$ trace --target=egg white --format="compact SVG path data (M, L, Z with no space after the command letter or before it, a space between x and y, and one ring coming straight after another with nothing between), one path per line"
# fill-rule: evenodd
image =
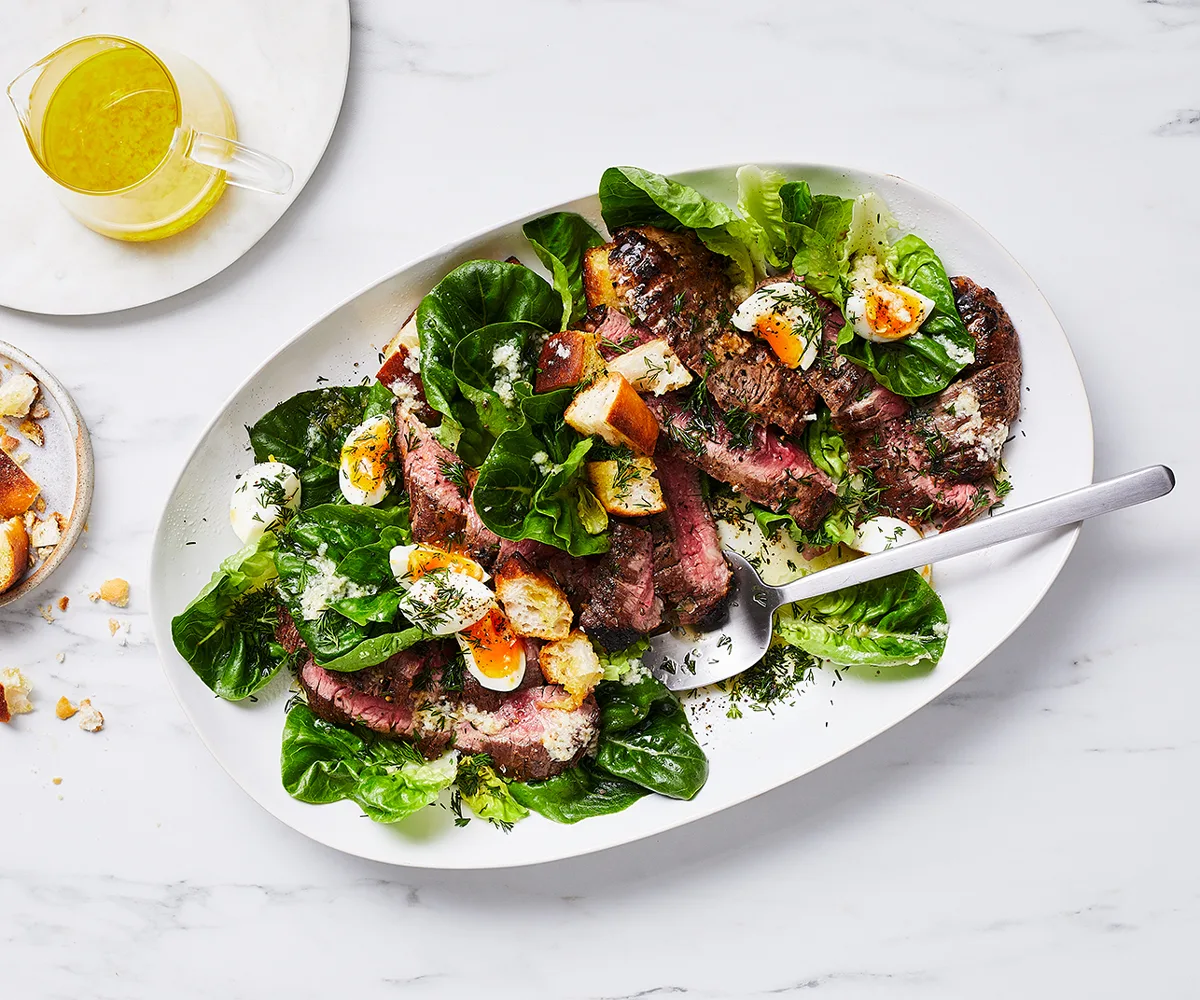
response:
M398 584L405 589L409 589L415 581L410 572L409 566L411 555L418 550L427 549L431 547L418 544L394 546L389 553L389 562L391 570ZM490 576L484 571L482 566L471 560L485 582ZM454 566L448 567L451 572L462 572Z
M815 361L820 344L821 328L816 311L815 297L801 284L794 282L778 282L766 286L754 292L739 305L731 318L731 322L737 329L750 333L756 332L756 324L762 318L769 315L778 316L805 345L799 365L800 369L807 370ZM811 336L804 336L806 331L812 331Z
M495 594L483 583L463 573L439 570L425 574L415 581L399 601L399 608L410 621L431 635L450 635L461 631L480 621L496 604Z
M850 547L864 554L874 554L922 539L922 534L915 528L898 518L880 515L865 521L856 527L853 540L849 543Z
M283 512L278 504L267 502L266 494L274 482L280 485L284 500L283 509L294 510L299 508L301 496L301 484L296 470L285 463L270 461L254 465L241 477L231 496L230 505L230 522L235 533L244 544L256 543L265 531L278 525L282 519Z
M907 286L886 280L886 275L874 256L868 254L857 258L851 277L851 292L846 301L845 316L858 336L875 343L893 343L908 337L917 332L935 307L933 300ZM868 321L868 305L871 301L887 303L894 308L907 310L910 319L897 330L886 335L877 334ZM909 295L918 307L913 310Z

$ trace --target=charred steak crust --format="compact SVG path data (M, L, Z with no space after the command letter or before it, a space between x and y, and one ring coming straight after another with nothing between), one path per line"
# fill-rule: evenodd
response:
M654 590L654 540L648 529L613 520L610 530L610 549L591 563L586 593L581 605L579 619L581 628L608 650L622 650L642 636L657 630L662 623L662 601Z
M716 526L701 490L698 469L660 448L656 454L657 474L668 505L667 511L656 517L652 528L654 535L655 586L662 598L667 617L673 624L690 625L702 624L719 616L730 593L732 573L723 553Z
M1008 314L992 291L963 276L951 277L956 304L963 322L976 341L974 362L962 371L961 376L966 376L995 364L1006 362L1017 364L1019 369L1021 361L1018 335Z
M805 373L788 368L777 361L769 348L760 341L747 342L743 353L729 356L713 365L708 371L707 384L713 400L725 411L744 410L789 434L803 433L808 418L815 410L817 395L809 383Z

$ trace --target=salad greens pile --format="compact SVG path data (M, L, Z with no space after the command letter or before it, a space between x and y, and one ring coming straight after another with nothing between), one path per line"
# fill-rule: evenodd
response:
M226 558L200 593L171 623L175 645L202 681L221 699L249 699L298 659L279 642L280 608L286 609L317 665L346 673L373 666L431 637L406 618L389 553L412 542L408 498L397 473L383 502L373 507L346 504L339 487L340 453L347 434L369 417L391 415L396 399L386 386L369 385L317 387L280 403L247 430L255 462L283 462L295 469L302 486L299 510L285 510L261 537ZM557 212L526 222L522 231L552 283L521 264L473 259L452 270L423 297L415 316L426 401L441 417L437 438L479 473L471 496L481 521L503 540L533 539L580 557L608 551L608 518L582 473L595 443L566 425L563 415L574 389L534 393L535 360L547 336L581 323L588 308L582 279L585 254L606 238L578 214ZM353 801L373 820L391 823L437 801L446 788L458 824L469 812L506 830L533 811L562 824L620 811L650 793L691 800L704 785L709 765L678 698L641 666L644 640L619 653L600 651L605 676L594 691L601 714L596 752L566 772L544 781L510 782L501 777L486 754L449 753L429 762L410 743L322 720L300 699L289 701L283 735L280 772L287 792L305 802ZM918 332L897 343L872 343L843 327L837 350L895 392L915 398L939 391L973 358L974 342L959 316L946 270L933 250L915 234L891 240L896 225L878 196L814 195L806 183L749 165L738 170L736 209L669 178L633 167L611 167L600 178L599 201L607 229L639 223L692 231L709 249L728 258L733 279L747 292L764 276L792 271L809 289L845 307L856 261L873 255L888 277L931 298L935 307ZM821 664L880 668L936 664L946 646L947 618L939 597L918 573L907 572L796 604L781 612L774 643L764 660L730 683L730 715L743 703L765 708L795 694ZM803 545L826 547L853 540L855 525L871 515L879 492L866 473L852 473L845 444L823 408L799 439L814 462L838 487L838 504L817 531L803 531L790 515L746 505L765 536L784 531ZM315 614L309 587L314 578L333 580ZM446 673L443 689L461 689L461 682ZM707 491L723 489L705 477Z

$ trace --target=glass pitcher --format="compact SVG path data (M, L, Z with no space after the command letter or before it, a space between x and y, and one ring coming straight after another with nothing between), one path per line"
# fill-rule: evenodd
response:
M171 52L153 53L137 43L121 37L94 35L72 40L27 69L7 89L37 164L56 183L60 199L73 215L94 231L120 240L153 241L181 232L204 216L218 201L227 183L267 193L284 194L290 189L294 175L286 163L236 142L236 126L230 106L215 81L193 61Z

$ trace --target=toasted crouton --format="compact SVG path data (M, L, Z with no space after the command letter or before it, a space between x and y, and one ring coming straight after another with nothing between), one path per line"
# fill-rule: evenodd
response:
M128 582L122 578L113 578L103 582L99 591L100 599L114 606L122 608L127 607L129 602L130 586Z
M29 548L29 537L22 519L17 516L0 523L0 593L10 589L22 576L28 564Z
M552 335L544 342L538 359L535 391L540 393L577 385L604 372L605 364L599 352L597 335L583 331L567 330Z
M563 687L567 693L569 701L556 700L553 707L569 710L577 708L592 691L603 676L603 669L587 635L576 629L565 638L544 645L539 652L539 667L547 680Z
M615 244L609 244L589 249L584 254L582 276L585 295L589 309L601 305L616 307L618 303L617 297L611 278L609 262L609 253Z
M0 416L9 416L23 418L27 416L37 397L40 390L37 381L29 374L21 372L0 383Z
M8 668L0 672L0 722L9 722L12 715L29 713L33 711L33 705L30 696L33 687L18 668Z
M621 516L633 517L659 513L667 509L659 482L655 477L656 466L653 460L647 457L636 456L625 461L610 460L585 463L585 472L598 499L608 513Z
M0 449L0 520L22 515L30 508L40 491L38 486L21 468L19 464L4 451Z
M576 395L564 413L566 423L583 435L597 435L611 445L628 447L640 455L652 455L656 446L659 428L655 417L625 377L618 373L610 373Z
M636 389L642 392L652 392L657 395L689 385L693 377L664 339L659 338L636 347L608 362L608 369L623 374Z
M495 591L517 635L548 639L563 639L570 633L573 611L566 595L549 576L533 567L519 552L508 556L495 571Z
M419 337L416 324L416 310L415 308L397 333L383 349L382 353L385 359L390 357L402 346L407 347L410 351L416 349L419 353Z

